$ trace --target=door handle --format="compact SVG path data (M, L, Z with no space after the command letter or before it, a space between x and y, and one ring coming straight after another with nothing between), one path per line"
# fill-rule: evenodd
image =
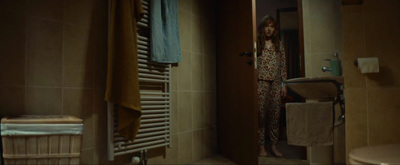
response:
M239 55L242 56L246 56L251 57L253 53L252 51L246 51L248 52L243 52Z

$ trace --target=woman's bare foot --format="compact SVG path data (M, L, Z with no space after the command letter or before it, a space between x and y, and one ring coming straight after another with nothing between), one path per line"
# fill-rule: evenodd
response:
M265 157L269 156L268 155L265 149L264 145L260 145L262 146L259 146L259 156Z
M272 144L271 147L273 155L275 155L277 157L283 157L283 154L278 151L276 145L277 144Z

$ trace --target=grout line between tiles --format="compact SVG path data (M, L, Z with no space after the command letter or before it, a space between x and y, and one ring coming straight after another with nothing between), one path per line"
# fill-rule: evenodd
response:
M367 110L366 116L367 132L367 145L371 144L370 143L370 139L369 124L369 104L368 95L369 97L368 88L368 79L364 77L366 85L365 89L366 91L366 96L365 96L367 101L366 102L366 112ZM366 44L365 37L366 39L365 24L364 5L362 5L362 22L363 38L363 54L366 54Z
M25 19L26 23L25 32L26 33L25 40L25 62L24 67L25 65L24 74L24 107L24 111L27 111L28 107L27 108L28 98L27 100L28 92L28 63L29 41L29 30L30 26L28 14L29 12L29 1L27 1L26 6L26 12Z
M65 26L63 22L64 18L64 12L63 12L62 16L61 20L62 19L61 23L62 25L61 30L62 28L62 33L61 38L62 36L61 54L61 114L64 114L64 82L64 71L65 63L64 59L65 43ZM64 5L64 1L62 1L63 4L62 5L64 10L65 3Z

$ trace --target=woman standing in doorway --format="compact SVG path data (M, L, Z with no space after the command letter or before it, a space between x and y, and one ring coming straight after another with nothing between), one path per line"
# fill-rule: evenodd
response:
M285 85L282 83L286 78L286 63L284 47L283 46L279 39L279 30L277 22L270 16L268 15L262 18L257 28L257 42L258 48L257 52L258 56L257 60L258 68L258 98L259 128L258 132L259 138L258 142L259 146L259 156L268 156L265 148L266 134L266 127L268 127L268 133L271 143L272 154L278 157L284 156L277 149L276 144L278 140L281 97L283 97L287 94Z

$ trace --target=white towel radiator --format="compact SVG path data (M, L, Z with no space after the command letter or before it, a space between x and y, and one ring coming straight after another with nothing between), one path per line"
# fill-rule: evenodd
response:
M141 126L135 139L134 142L128 140L119 135L117 131L116 118L113 105L108 103L108 160L110 161L114 160L114 156L122 155L142 151L146 151L149 149L167 146L171 144L171 113L170 109L171 105L171 96L170 92L171 88L170 82L171 78L171 65L151 62L150 57L149 40L150 36L149 15L149 6L150 0L142 0L143 7L147 13L137 24L138 34L138 51L139 81L142 107Z

